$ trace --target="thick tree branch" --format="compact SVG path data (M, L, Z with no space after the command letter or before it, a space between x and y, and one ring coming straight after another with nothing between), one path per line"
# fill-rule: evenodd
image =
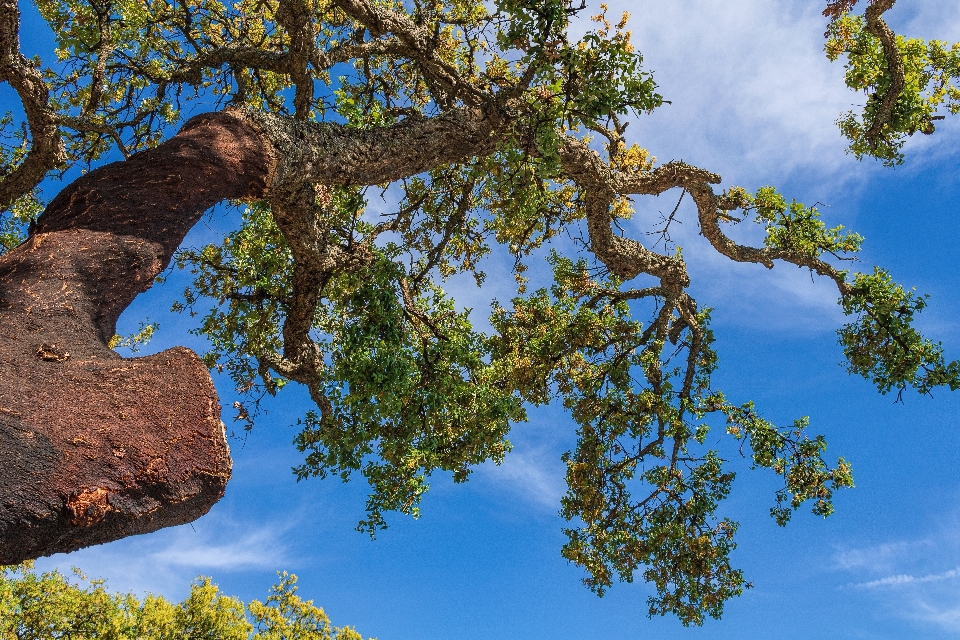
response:
M67 551L196 519L221 497L230 472L230 461L216 394L206 367L189 349L176 348L143 358L123 359L107 346L119 314L165 268L183 237L207 208L226 198L261 197L266 186L270 154L257 130L230 114L215 114L191 119L176 137L156 148L90 172L62 191L44 211L30 240L0 258L0 446L5 461L0 467L0 565Z
M276 73L285 73L289 72L288 54L251 47L228 46L219 48L205 50L192 59L175 61L178 68L166 78L151 77L149 69L145 69L141 72L156 84L185 82L196 85L200 85L202 70L207 69L217 69L227 64L242 68L259 69Z
M276 16L278 22L286 31L290 39L288 58L288 69L295 87L294 105L296 119L305 120L309 117L314 95L313 86L313 78L308 69L315 48L314 37L314 29L311 9L304 0L280 0Z
M283 149L283 154L277 158L272 182L276 184L303 182L331 185L370 185L386 183L423 172L436 167L493 152L509 122L509 110L497 104L489 104L482 108L464 108L454 109L434 118L409 118L388 127L373 129L356 129L333 123L302 122L267 113L249 110L235 111L260 128L265 138L271 141L275 149Z
M879 39L882 43L890 84L881 99L881 104L865 136L871 148L875 148L883 133L883 129L891 120L898 100L903 90L905 81L905 70L902 58L896 43L896 36L882 18L882 14L893 7L897 0L876 0L865 11L867 31Z
M648 183L643 183L640 176L634 177L636 184L630 184L624 175L611 169L602 159L581 140L567 136L559 150L564 175L575 182L584 196L591 250L604 265L624 281L645 273L660 278L664 287L678 292L690 283L683 260L678 256L666 256L649 250L636 240L615 236L611 227L610 206L617 197L626 193L658 193L676 185L676 180L663 182L663 189L657 190L661 183L659 175L647 177ZM659 171L669 173L674 166L668 165Z
M280 52L252 47L226 46L203 50L193 58L168 60L177 68L164 77L157 76L150 68L137 68L138 72L160 87L181 83L199 85L202 80L202 74L205 69L218 69L226 65L239 69L251 69L295 76L293 58L290 51ZM321 51L311 40L307 53L309 62L319 71L325 71L338 64L375 55L403 55L407 49L397 38L387 38L358 44L346 42ZM297 46L302 48L305 38L300 35Z
M19 46L19 34L20 16L16 0L0 0L0 82L9 82L21 99L30 129L31 147L25 159L15 169L0 180L0 211L7 209L13 202L32 191L50 170L62 165L67 159L56 116L49 103L49 93L39 70L21 54Z
M95 48L97 59L92 71L90 83L90 91L88 100L82 111L84 117L96 112L100 106L105 78L105 73L109 59L115 48L116 44L112 43L109 12L97 11L99 40Z

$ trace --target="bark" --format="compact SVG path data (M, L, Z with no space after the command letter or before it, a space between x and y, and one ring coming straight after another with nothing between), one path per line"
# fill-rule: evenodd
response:
M6 176L0 175L0 212L10 206L19 198L31 192L49 171L63 164L66 158L64 144L58 127L56 114L49 104L49 92L38 69L21 54L19 47L19 34L20 16L16 0L0 0L0 83L8 82L19 95L29 124L32 141L30 151L18 167Z
M509 124L510 114L506 107L492 102L483 108L471 107L451 109L433 118L407 118L394 125L373 129L355 129L333 123L301 121L265 112L242 110L242 116L256 125L277 151L275 174L270 179L277 184L310 183L329 185L378 185L398 180L447 164L462 161L470 157L487 155L494 151L504 130Z
M883 129L892 120L895 108L905 84L905 69L902 58L896 43L896 36L882 18L883 13L892 8L897 0L876 0L865 12L867 31L881 40L885 58L890 76L890 85L881 100L881 104L869 129L865 134L866 138L872 149L876 147L878 140L882 137Z
M107 347L120 312L168 265L177 246L206 209L225 198L258 197L265 191L272 156L257 130L232 114L213 114L191 119L177 136L157 148L88 173L60 193L38 220L36 232L25 243L0 259L0 489L0 565L67 551L192 520L206 512L222 495L232 468L218 400L207 368L192 351L180 347L142 358L124 359Z

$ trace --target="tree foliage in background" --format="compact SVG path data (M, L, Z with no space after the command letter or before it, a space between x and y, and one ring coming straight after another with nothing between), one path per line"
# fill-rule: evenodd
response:
M706 247L736 262L797 265L832 281L852 322L839 331L850 370L874 382L881 392L960 386L960 364L946 362L940 345L923 338L910 324L926 300L898 286L885 271L849 272L864 239L821 220L818 209L786 198L771 187L714 189L721 177L678 161L661 164L626 136L627 123L665 103L629 36L627 16L610 18L604 5L587 20L586 7L563 0L240 0L37 0L57 39L57 61L47 61L31 122L52 122L56 134L35 157L45 175L151 147L169 136L188 113L213 105L323 123L332 131L360 130L391 154L390 126L425 127L446 117L478 118L490 135L464 149L462 161L421 168L387 184L354 179L301 185L299 208L274 200L240 204L240 222L220 243L181 250L177 262L195 278L175 307L199 318L195 333L208 339L207 365L230 376L246 400L237 404L238 417L252 425L261 401L295 381L306 386L317 407L303 416L295 444L304 455L298 478L363 475L371 489L361 530L375 534L391 511L416 515L430 476L443 471L462 483L477 464L509 454L509 431L532 407L560 401L576 423L577 445L564 455L568 488L560 509L569 524L562 556L587 570L586 585L599 593L638 574L653 585L649 614L675 614L685 624L700 624L750 584L731 563L737 525L718 511L736 476L721 452L706 444L711 429L728 434L730 447L783 479L770 513L781 526L806 502L818 516L830 515L833 490L853 486L850 463L827 460L823 436L808 436L806 417L778 428L745 399L732 401L710 381L718 365L708 307L691 298L683 250L670 244L669 227L686 209L658 219L638 205L640 196L690 196ZM852 14L856 0L830 2L827 55L848 58L847 84L871 92L863 114L842 116L840 124L853 153L898 163L905 135L932 132L937 107L957 110L956 47L892 37L879 17L893 1L872 2L863 17ZM490 332L479 330L443 287L453 276L466 275L483 287L485 265L508 255L518 285L511 301L491 300ZM13 247L38 208L37 180L18 190L0 185L2 247ZM12 177L26 165L41 135L6 116L0 174ZM134 618L155 605L173 620L188 608L111 599L95 583L85 596ZM199 583L192 595L224 614L242 617L242 607ZM728 234L750 221L766 230L763 246L741 245ZM2 67L10 84L42 67L28 61ZM282 582L273 611L282 610L292 583ZM423 139L423 155L433 147L455 141ZM647 247L644 232L660 240Z
M364 640L352 627L333 627L324 611L297 596L296 576L282 573L264 603L255 599L246 605L239 599L222 594L209 578L199 578L191 585L190 596L176 605L159 596L148 595L141 601L132 594L109 593L103 580L89 580L78 572L74 581L56 571L37 575L31 563L0 569L0 640L47 640L53 638L99 640Z

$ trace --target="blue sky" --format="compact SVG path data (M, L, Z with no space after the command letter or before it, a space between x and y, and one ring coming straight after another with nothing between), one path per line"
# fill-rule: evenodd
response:
M674 238L685 250L699 303L713 307L721 367L714 381L733 401L755 400L764 415L783 425L809 414L812 431L827 436L830 456L843 455L852 463L857 487L836 494L836 514L825 520L801 510L783 530L768 515L776 486L773 474L750 471L746 462L734 460L739 475L724 513L741 522L735 560L756 587L728 604L723 619L685 630L674 618L646 618L646 584L618 584L601 600L580 585L581 571L559 557L564 521L557 515L563 484L562 452L573 446L574 424L556 407L534 412L512 435L515 450L501 467L483 466L466 486L435 478L418 521L396 516L375 543L353 529L363 514L365 484L295 480L289 469L301 460L290 443L307 397L297 390L287 391L247 437L230 441L236 467L225 498L196 523L37 562L40 569L79 567L117 589L183 598L193 577L208 574L229 595L264 598L279 569L298 574L302 594L325 607L335 624L353 624L362 634L388 640L456 638L770 638L955 638L960 629L960 393L937 392L932 399L906 393L902 405L843 372L835 331L843 321L833 287L796 268L732 264L708 248L687 208ZM845 90L841 64L829 64L822 53L824 23L818 3L801 0L619 0L609 2L611 16L629 8L634 39L671 105L634 121L628 133L662 161L680 159L722 174L725 186L737 184L752 190L770 183L800 201L825 203L824 218L859 231L866 239L861 271L882 264L900 282L932 297L919 323L931 337L944 342L948 359L960 359L960 215L960 124L948 118L933 136L909 140L906 163L893 171L846 155L834 119L864 98ZM178 276L140 297L122 318L121 332L133 330L144 317L161 323L148 352L184 344L203 351L203 344L186 334L190 319L166 312L185 281ZM888 20L905 35L960 41L960 3L901 0ZM462 304L484 311L489 296L509 297L496 276L506 268L492 264L490 293L451 282ZM50 35L25 6L24 41L28 51L50 56ZM187 245L214 241L231 220L216 212L189 235ZM675 204L671 195L639 202L635 232ZM225 406L234 400L226 378L216 380Z

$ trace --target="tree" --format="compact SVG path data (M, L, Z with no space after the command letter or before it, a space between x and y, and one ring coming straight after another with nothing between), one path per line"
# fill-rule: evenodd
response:
M849 464L825 459L825 439L806 435L807 419L779 429L747 402L732 402L709 382L716 365L709 310L692 299L683 253L658 251L615 231L616 221L632 216L631 197L677 192L694 200L700 231L718 253L736 262L795 264L834 282L851 322L839 331L850 370L871 380L883 392L960 386L960 366L911 326L926 299L898 286L884 270L855 274L841 268L862 246L860 235L824 224L816 207L789 200L772 188L715 190L721 176L678 161L658 166L647 151L626 141L628 118L664 103L630 40L626 16L613 25L604 8L581 38L572 35L584 7L553 0L387 4L350 0L263 3L43 2L37 4L58 35L60 63L43 73L18 53L16 7L6 0L2 30L3 76L20 94L30 129L7 152L0 200L7 209L8 250L0 263L3 337L3 438L14 460L4 477L0 562L14 562L191 520L219 498L230 472L219 408L206 366L229 374L250 400L237 411L252 422L260 399L293 381L306 386L318 409L305 415L296 444L305 454L299 477L362 474L372 487L361 529L374 535L390 510L415 515L430 474L443 471L464 482L474 465L506 455L509 429L532 406L561 400L578 425L579 445L566 455L568 491L560 506L570 524L562 554L587 571L586 584L599 593L639 572L658 589L649 609L696 625L749 585L729 561L737 525L716 512L734 476L705 441L710 427L723 429L761 466L784 478L770 514L782 525L808 499L819 516L832 512L832 491L853 484ZM895 162L903 135L932 129L935 109L951 91L952 61L935 44L898 62L882 15L894 2L873 2L859 19L850 0L828 3L828 55L847 55L850 86L874 91L863 116L840 121L854 152ZM174 259L196 276L180 307L213 300L198 329L213 345L202 361L183 348L127 361L110 350L120 312ZM499 250L513 259L518 295L509 302L493 302L491 335L477 331L441 287L444 278L465 272L483 284L483 259ZM207 208L225 199L241 203L244 223L218 246L175 252L183 237ZM76 162L90 166L115 148L128 159L90 171L52 199L20 245L20 230L39 212L37 184L49 172ZM366 187L395 188L401 204L379 221L368 216ZM225 109L194 117L169 136L192 97L213 95ZM726 230L751 219L766 229L764 246L739 245ZM553 281L540 289L528 268L546 253ZM668 240L673 215L651 230Z
M176 605L159 596L148 595L141 603L133 594L109 594L102 580L88 580L78 572L78 581L72 582L57 571L36 575L30 562L0 571L0 638L13 640L80 637L91 640L171 640L179 638L229 640L362 640L362 636L350 627L333 628L324 610L297 596L296 576L283 573L264 603L253 599L247 606L237 599L222 594L209 578L199 578L192 584L189 597Z

